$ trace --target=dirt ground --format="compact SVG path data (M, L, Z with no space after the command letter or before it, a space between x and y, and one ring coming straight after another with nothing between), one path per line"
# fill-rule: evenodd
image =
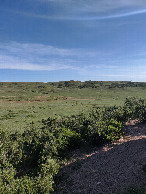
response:
M83 155L79 150L74 153L74 157L78 159L77 161L68 164L62 169L60 173L61 181L58 187L57 193L91 194L116 194L124 191L130 187L134 187L146 189L146 175L142 169L143 165L146 164L146 124L139 124L135 121L130 121L132 122L127 123L125 127L127 132L122 138L116 141L111 144L106 145L100 148L94 148L89 154Z

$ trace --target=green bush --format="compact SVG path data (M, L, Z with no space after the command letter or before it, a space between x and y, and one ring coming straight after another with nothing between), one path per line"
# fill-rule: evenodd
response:
M145 122L146 120L146 108L144 100L139 98L133 97L129 98L126 98L126 100L123 108L124 112L124 114L127 120L130 119L139 119L140 122Z
M35 131L33 127L30 131L27 130L21 135L17 133L13 134L7 134L1 131L0 142L0 193L16 193L16 191L19 193L44 193L44 189L47 192L53 190L54 176L58 173L59 166L56 160L52 158L48 157L43 153L44 145L41 140L42 136L37 130Z

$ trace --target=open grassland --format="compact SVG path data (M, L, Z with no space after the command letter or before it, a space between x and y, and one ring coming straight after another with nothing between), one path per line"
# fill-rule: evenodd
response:
M32 121L35 125L39 126L42 119L46 119L50 116L60 118L58 117L65 116L76 115L80 113L85 113L89 111L92 107L101 106L105 106L122 105L126 98L136 96L145 99L146 97L146 87L134 86L129 86L119 87L119 85L112 87L113 82L103 82L102 85L98 85L98 87L92 87L88 86L86 87L62 86L60 89L60 85L48 83L0 83L0 128L13 131L16 130L22 131L29 126Z

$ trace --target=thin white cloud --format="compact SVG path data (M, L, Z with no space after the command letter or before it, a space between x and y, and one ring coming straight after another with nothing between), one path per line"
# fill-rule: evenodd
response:
M48 66L37 65L29 63L21 62L17 63L14 64L16 65L9 63L0 64L0 69L6 69L13 70L11 69L18 70L23 70L38 71L50 71L59 70L72 69L72 67L64 65L54 64L52 64Z
M109 10L113 10L121 8L132 7L137 7L137 8L141 7L141 8L146 5L146 4L145 0L37 0L41 3L45 3L46 6L48 2L59 7L63 9L64 11L69 12L74 12L76 9L76 11L85 12L104 12Z
M72 19L81 20L88 20L86 21L95 20L103 20L117 18L125 17L130 16L141 14L142 14L146 13L146 9L142 10L135 11L127 12L126 12L119 14L110 15L106 16L101 16L87 17L82 17L84 18L80 17L76 18L72 18Z
M142 60L132 59L125 59L124 63L126 64L122 65L123 62L119 60L115 61L117 62L115 63L120 65L110 65L105 63L106 64L92 65L94 66L83 67L81 71L78 72L81 77L85 77L85 80L90 80L88 79L95 80L105 80L110 81L115 80L120 81L124 80L141 81L145 81L146 79L146 58ZM110 63L112 64L112 62Z
M22 43L14 42L10 42L8 43L0 43L0 52L6 53L9 55L16 55L21 57L30 58L37 57L38 55L39 59L41 56L42 58L43 59L51 57L55 58L70 59L73 57L79 58L82 56L83 60L85 56L91 57L95 57L100 55L104 55L104 53L100 51L88 49L87 50L80 48L70 49L60 48L49 45L33 43ZM106 52L105 55L107 56L112 54L114 52Z
M50 15L52 16L47 15L31 13L27 13L22 11L10 11L17 14L25 15L23 16L25 16L37 18L41 19L50 20L64 20L81 21L85 21L102 20L111 19L115 18L119 18L131 16L142 14L145 14L146 13L146 9L141 9L143 10L127 11L123 11L123 13L120 13L116 12L113 14L107 14L100 16L100 14L97 14L97 17L96 15L92 16L87 15L87 14L83 16L81 15L77 16L73 15L69 16L71 15Z
M85 76L85 80L93 79L96 78L96 80L102 79L113 80L119 79L123 80L127 80L131 79L136 81L137 80L142 80L144 81L146 73L146 58L141 58L143 59L131 57L129 56L123 60L121 58L117 52L100 52L95 50L93 51L89 51L82 49L65 49L54 47L49 45L37 44L22 43L14 42L7 43L0 43L0 69L18 70L41 71L46 71L67 70L76 73L81 79ZM144 53L145 49L141 49L141 53Z
M0 69L9 69L9 70L13 69L18 70L22 70L39 71L50 71L66 69L74 69L74 67L72 66L66 65L61 63L61 64L56 62L56 63L51 62L47 62L49 63L44 65L40 64L42 65L35 63L33 63L29 62L29 60L17 57L4 55L0 55Z
M79 63L85 63L85 66L87 60L94 58L98 55L98 56L101 55L101 52L93 51L81 49L67 49L59 48L48 45L41 44L23 43L14 42L11 42L7 43L1 43L0 46L0 69L11 69L32 70L46 70L48 71L66 69L75 70L79 70L79 66L78 68Z
M98 19L96 20L100 19L98 20L103 19L107 19L118 18L130 16L141 14L146 13L146 9L142 10L128 12L124 12L126 13L112 15L103 17L95 17L91 19L93 20L95 20ZM89 19L90 21L90 18Z
M55 11L54 15L49 16L45 15L41 15L39 16L45 19L58 19L63 20L61 19L74 20L97 20L108 19L131 16L138 14L146 13L146 1L144 0L94 0L95 1L87 0L38 0L41 4L45 3L46 6L48 2L48 6L53 4L56 8L56 13ZM38 17L34 13L34 17Z
M19 10L11 10L8 8L7 10L17 14L20 14L25 16L39 18L39 19L56 20L80 20L78 21L87 20L102 20L115 18L126 17L134 15L142 14L146 13L146 1L144 0L91 0L41 0L37 0L37 2L39 2L42 7L42 12L40 12L40 8L41 7L37 6L36 5L34 11L32 8L31 12ZM43 12L43 6L45 6L45 10L48 9L48 14ZM50 13L50 11L53 7L53 12ZM34 1L30 0L28 0L32 3ZM37 11L38 7L39 7L39 12Z
M76 68L72 65L73 61L72 58L75 54L76 56L80 55L75 50L63 49L47 45L39 44L20 43L14 42L11 42L7 43L1 43L0 46L0 69L10 69L31 70L35 70L33 71L44 70L49 71L65 69L72 69Z
M14 69L18 70L41 71L48 71L65 70L76 71L77 74L86 74L87 71L90 75L91 74L95 73L92 71L98 71L98 70L107 68L110 69L115 69L119 67L115 65L108 65L108 67L99 62L101 61L99 60L105 60L111 56L115 54L113 51L111 53L107 52L102 52L97 50L75 49L67 49L59 48L48 45L41 44L25 43L11 42L7 42L9 43L1 43L0 46L0 69L7 69L11 70Z
M36 44L30 43L23 43L11 42L9 43L1 43L0 45L0 49L6 50L7 51L11 53L19 53L23 54L23 52L31 55L33 54L38 55L36 54L41 55L52 55L67 56L76 55L77 53L77 51L72 49L64 49L55 47L48 45L40 44L34 43Z

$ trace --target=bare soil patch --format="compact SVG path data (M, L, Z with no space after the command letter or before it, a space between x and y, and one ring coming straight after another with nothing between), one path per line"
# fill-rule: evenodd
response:
M130 187L134 187L146 189L146 175L142 169L143 165L146 164L146 124L136 124L136 121L131 121L125 126L126 130L126 134L122 138L118 140L113 142L112 144L108 144L100 148L94 148L89 154L83 155L79 150L74 153L74 157L77 162L70 162L62 169L60 173L61 181L58 187L57 193L64 193L97 194L116 194L124 191Z
M74 100L79 101L79 100L83 101L86 100L84 101L88 100L93 101L97 99L91 98L77 98L71 97L67 97L67 100Z

